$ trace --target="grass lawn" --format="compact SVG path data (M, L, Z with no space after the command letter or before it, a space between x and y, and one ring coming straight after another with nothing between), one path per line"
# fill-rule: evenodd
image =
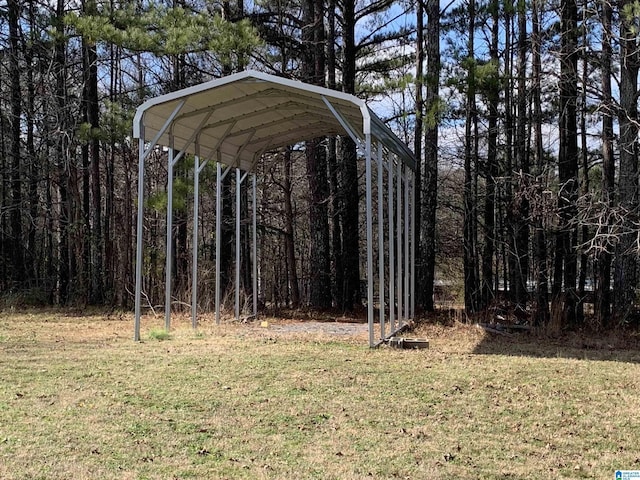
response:
M640 469L640 351L611 349L604 340L564 347L558 342L529 338L492 338L474 328L461 325L420 327L431 340L430 350L400 351L387 348L369 350L365 337L327 336L312 334L281 335L255 325L228 325L217 328L208 323L197 332L190 329L188 319L178 321L168 340L157 334L163 319L144 318L142 343L132 342L132 316L74 316L64 312L0 313L0 479L220 479L224 478L327 479L392 478L423 479L613 479L615 469Z

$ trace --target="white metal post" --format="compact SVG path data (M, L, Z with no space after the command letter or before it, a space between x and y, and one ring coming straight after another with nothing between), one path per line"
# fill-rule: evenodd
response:
M222 186L222 168L218 158L216 166L216 240L215 238L216 247L215 287L215 318L216 324L220 324L220 297L221 293L220 278L220 263L221 241L221 228L222 202L223 198L221 194Z
M417 237L415 229L416 219L416 189L417 187L415 179L415 172L412 171L411 175L412 183L411 181L412 189L411 214L411 269L410 302L410 318L415 318L415 281L416 259L416 250L415 246Z
M134 341L140 341L141 297L142 282L143 244L143 227L144 205L144 164L145 160L144 149L145 142L144 137L144 126L143 123L140 127L139 149L138 182L138 197L137 220L136 264L135 310L134 333Z
M172 257L172 221L173 199L173 179L174 153L172 137L171 136L168 158L167 202L167 218L166 241L166 256L165 287L165 329L170 330L171 304Z
M404 321L402 303L403 298L402 265L402 183L402 164L399 158L398 160L397 167L397 192L396 205L397 210L396 219L396 241L397 253L396 257L397 265L396 263L397 272L396 270L397 294L397 310L398 326L402 328Z
M367 257L367 281L368 285L367 292L367 297L368 301L367 310L369 333L369 341L370 347L374 347L374 321L373 298L374 291L373 278L373 251L372 244L373 240L372 223L372 181L371 148L371 134L365 135L365 154L366 176L366 213Z
M379 307L380 337L383 341L386 337L385 330L385 291L384 252L384 233L383 192L383 173L384 168L383 161L383 148L381 142L377 142L377 179L378 181L377 190L378 206L377 204L378 222L377 232L378 234L378 257Z
M254 171L252 180L253 180L252 190L253 198L253 240L252 238L253 247L253 313L255 317L257 314L258 291L257 287L258 285L257 266L257 185L256 174Z
M388 227L389 281L389 299L390 309L389 314L390 328L392 332L396 330L395 317L395 284L394 233L394 172L393 157L389 155L388 162Z
M404 181L405 185L404 196L404 310L405 318L410 318L409 312L410 274L409 256L410 257L409 231L410 223L409 208L410 194L410 183L409 179L410 173L410 169L405 166L405 174Z
M194 196L193 217L192 262L192 298L191 302L192 324L193 329L197 328L197 285L198 263L198 239L199 217L199 178L200 168L199 145L196 143L196 154L194 157Z
M241 194L241 170L236 167L236 211L235 234L235 244L236 248L235 257L235 315L236 320L239 319L240 313L240 236L241 208L240 210Z

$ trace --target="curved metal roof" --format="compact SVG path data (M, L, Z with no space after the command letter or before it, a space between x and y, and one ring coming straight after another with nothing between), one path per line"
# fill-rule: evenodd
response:
M217 160L227 165L237 166L251 172L260 154L270 149L293 144L318 137L348 134L361 140L369 133L411 168L415 169L414 155L401 140L366 106L365 102L351 95L255 71L246 71L153 98L138 107L134 120L134 137L149 141L193 154L198 148L201 158L213 158L219 149L220 156Z

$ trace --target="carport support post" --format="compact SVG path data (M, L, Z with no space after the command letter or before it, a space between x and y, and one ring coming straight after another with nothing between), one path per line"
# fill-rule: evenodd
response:
M235 257L235 311L234 311L236 320L239 319L240 313L239 296L240 298L240 233L241 213L240 209L241 197L241 185L242 181L240 168L236 168L236 211L235 234L235 244L236 248Z
M172 225L173 195L173 174L174 160L173 137L171 134L168 158L167 202L167 219L166 242L166 256L165 287L165 328L168 332L170 328L171 304L172 256Z
M410 233L409 229L410 225L409 205L410 197L410 169L405 166L405 176L404 180L405 184L404 197L404 311L406 319L410 318L409 298L410 290L410 267L409 263L410 251L409 237Z
M257 287L258 283L257 270L257 186L256 173L254 173L252 177L253 210L253 236L252 240L253 260L253 315L257 317L257 304L258 294Z
M393 158L389 155L388 162L388 226L389 278L389 295L390 309L389 316L391 332L395 331L396 327L395 322L395 278L394 239L394 171Z
M384 224L383 201L383 175L384 171L383 156L383 148L381 142L377 142L377 177L378 183L377 187L378 199L378 203L377 208L378 212L378 225L377 229L378 237L378 259L379 305L379 312L381 339L384 340L386 336L385 331L385 284L384 259Z
M397 310L398 328L403 326L403 294L402 269L402 178L403 176L401 159L398 159L397 166L397 187L396 206L397 210L396 221L396 240L397 254L396 263L397 300Z
M141 286L143 256L142 253L143 238L144 194L144 166L145 162L144 147L145 143L144 136L144 126L141 121L139 144L138 186L137 231L136 254L136 278L135 303L134 341L140 341L140 335L141 299Z
M372 176L371 153L371 134L365 134L365 153L366 175L366 224L367 246L367 309L369 336L369 343L371 348L375 345L374 336L374 317L373 302L374 290L373 267L373 253L372 244L373 240L372 215Z
M193 252L192 263L192 300L191 302L192 324L193 329L197 328L197 285L198 263L198 238L199 216L199 180L200 168L199 145L196 144L196 153L194 157L194 190L193 225L193 233L192 248Z
M193 328L197 328L197 292L198 270L198 253L199 205L199 177L202 170L208 163L211 157L211 155L200 164L199 147L197 143L196 148L197 154L195 155L194 166L194 215L193 238L193 258L192 281L192 302L191 306L192 312L192 324Z
M216 165L216 260L215 275L216 279L215 284L215 318L216 324L220 324L220 297L221 293L220 282L220 267L221 237L221 226L222 204L222 197L221 193L222 185L222 170L219 158Z
M415 230L416 210L416 190L415 171L412 171L411 176L412 191L411 212L411 268L410 313L410 318L415 319L415 269L416 263L415 252L416 234Z

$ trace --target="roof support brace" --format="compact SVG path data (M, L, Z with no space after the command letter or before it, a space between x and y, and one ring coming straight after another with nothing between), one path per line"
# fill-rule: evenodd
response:
M344 116L339 112L337 108L333 106L329 100L323 95L322 99L326 105L344 129L356 144L362 144L362 139L358 137L355 130Z

